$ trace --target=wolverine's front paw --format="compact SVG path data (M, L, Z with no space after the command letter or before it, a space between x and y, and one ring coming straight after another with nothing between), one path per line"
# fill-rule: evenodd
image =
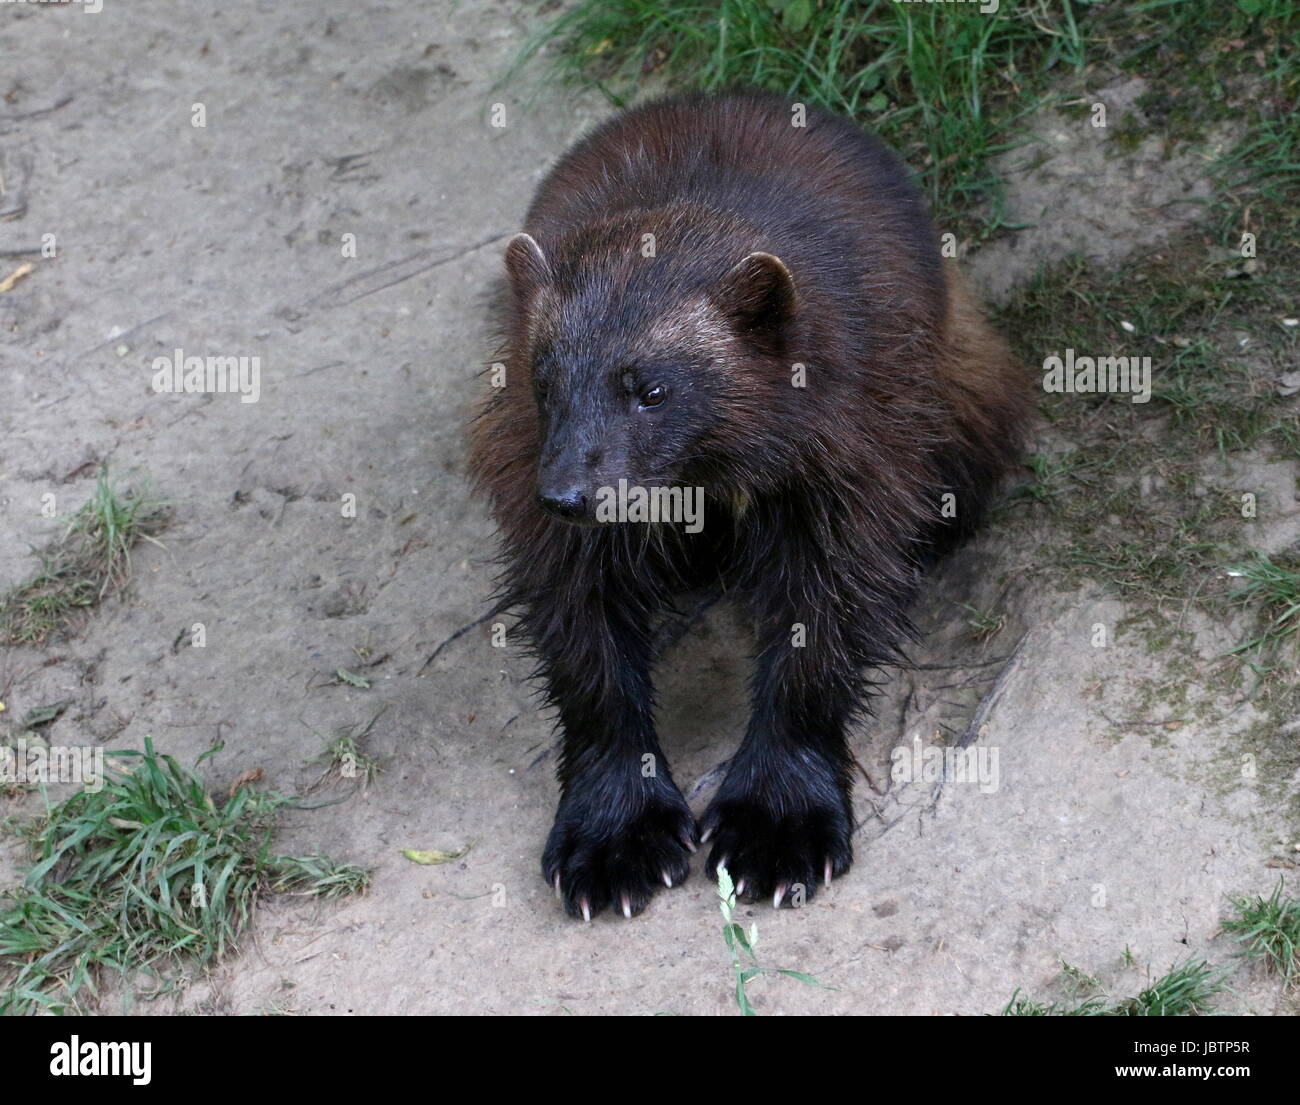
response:
M543 871L570 915L588 920L608 905L630 918L644 909L657 887L679 885L689 873L689 854L695 850L696 823L684 799L672 786L624 793L596 787L593 794L574 789L562 800L544 852Z
M702 840L714 842L705 870L716 880L718 867L725 867L735 884L737 896L748 901L770 897L777 908L786 903L797 906L813 897L819 883L828 884L851 867L853 820L848 795L831 786L825 793L786 794L777 798L727 792L726 784L701 819Z

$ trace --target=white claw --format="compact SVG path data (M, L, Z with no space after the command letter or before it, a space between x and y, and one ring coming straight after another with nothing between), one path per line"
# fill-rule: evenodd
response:
M776 910L780 908L783 898L787 888L784 886L779 886L776 891L773 898L773 906Z
M689 839L685 839L683 842L688 849L693 854L697 852L697 848L694 842Z
M735 893L738 898L743 895L747 881L743 878L735 885Z
M632 913L629 898L625 895L621 897L622 911L625 918L631 919Z
M554 888L557 899L562 898L561 887L561 878L559 873L557 872L554 879Z
M590 922L591 916L590 907L588 901L583 900L581 906L584 922Z
M825 885L829 888L832 878L832 862L828 857L825 862L824 871Z
M707 843L713 834L713 829L710 828L703 831L700 837L700 843Z
M661 873L663 881L666 887L671 889L673 886L672 880L668 872L664 871Z

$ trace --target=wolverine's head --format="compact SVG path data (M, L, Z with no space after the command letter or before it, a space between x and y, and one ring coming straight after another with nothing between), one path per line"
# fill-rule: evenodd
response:
M627 228L608 226L547 250L527 233L512 238L505 257L519 320L516 357L527 366L539 417L538 504L551 514L573 522L596 522L598 504L610 489L663 487L706 472L717 446L736 436L728 423L760 401L763 384L758 364L779 354L795 305L790 272L779 259L765 252L727 253L724 243L672 234L673 254L665 258L628 245Z

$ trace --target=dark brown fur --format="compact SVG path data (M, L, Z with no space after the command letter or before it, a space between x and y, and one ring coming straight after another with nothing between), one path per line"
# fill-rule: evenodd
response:
M744 742L701 824L717 840L708 866L725 863L748 892L782 896L849 868L852 826L845 728L863 707L873 669L897 659L920 570L978 521L988 496L1016 456L1029 407L1027 379L940 251L923 205L906 171L883 147L843 120L810 110L806 127L791 126L791 104L762 94L669 98L618 116L568 152L543 183L525 221L526 238L511 242L506 259L513 292L505 351L506 387L496 389L472 427L471 473L492 502L503 538L503 604L516 606L564 734L560 809L543 865L573 914L587 915L613 902L629 914L643 907L655 884L683 878L696 824L672 781L652 730L649 637L653 621L684 588L720 583L743 605L755 624L758 647L753 716ZM633 483L701 486L707 497L705 532L690 535L671 525L574 526L538 506L540 476L590 487L624 474ZM617 390L668 379L669 410L648 410ZM794 363L806 365L806 387L791 387ZM791 626L804 626L805 644L791 645ZM641 251L646 234L654 235L654 258Z

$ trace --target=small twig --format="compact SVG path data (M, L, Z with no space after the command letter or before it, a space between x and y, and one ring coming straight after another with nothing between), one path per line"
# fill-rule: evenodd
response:
M1171 724L1182 724L1190 722L1191 718L1172 718L1160 720L1130 719L1117 720L1112 718L1103 711L1100 711L1105 719L1111 724L1117 726L1163 726Z
M85 358L104 349L117 344L124 344L130 341L143 328L169 317L172 312L168 311L135 325L120 333L78 354L78 358Z
M1012 653L1006 659L1006 664L990 689L983 697L966 729L957 743L958 748L965 748L977 737L987 717L1007 678L1014 667L1028 634L1024 633Z
M52 113L70 104L74 100L74 95L68 95L49 107L27 112L0 114L0 125L41 117Z
M854 762L872 790L878 795L884 796L887 792L881 789L867 770L858 758L854 756Z
M295 379L309 376L317 372L343 365L346 362L339 360L335 360L306 370L293 376Z
M1015 665L1028 634L1024 633L991 688L982 698L965 730L954 746L959 749L967 747L978 737L990 711ZM945 778L941 775L934 785L928 807L930 811L934 810L942 794Z
M417 672L418 677L446 647L471 630L498 616L508 608L504 600L487 613L474 621L459 628L439 644L435 649L425 660Z
M903 665L905 670L943 670L962 669L976 667L990 666L1007 660L1014 656L1016 649L1013 653L985 660L935 664L924 664L914 663Z
M491 235L463 247L452 247L450 252L430 257L440 251L438 247L425 249L396 261L388 262L347 279L316 295L296 310L300 312L319 307L334 308L341 307L395 286L438 267L452 262L498 241L506 236L504 232Z

